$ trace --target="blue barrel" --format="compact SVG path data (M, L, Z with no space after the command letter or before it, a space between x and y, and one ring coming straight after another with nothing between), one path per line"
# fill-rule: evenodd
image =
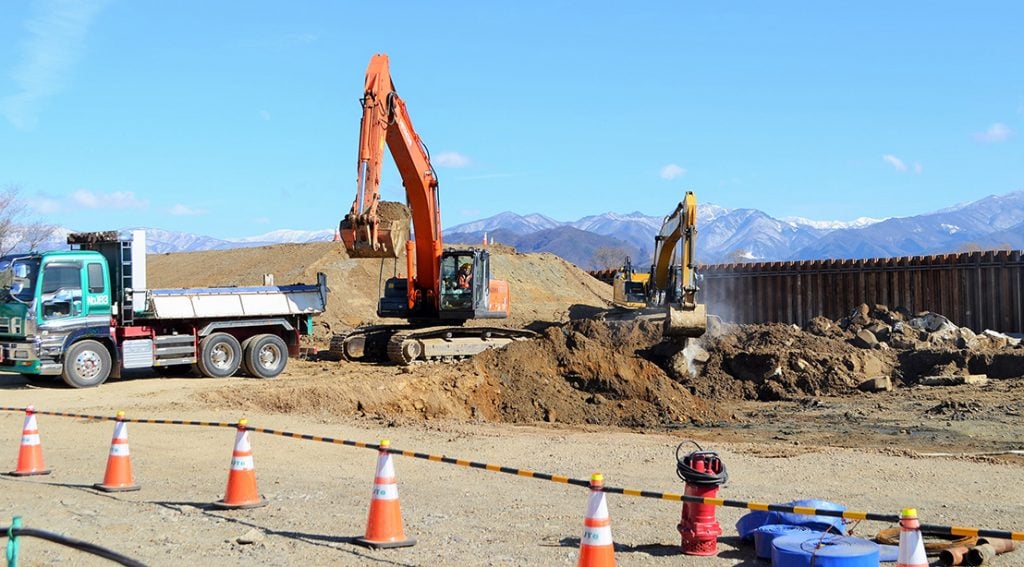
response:
M859 538L834 535L802 534L781 535L772 542L772 562L774 567L838 567L878 567L880 560L880 550L878 544Z
M801 533L803 534L816 533L820 536L821 532L815 532L807 527L785 524L768 524L756 528L753 533L755 546L755 550L757 558L771 560L772 556L772 543L774 539L781 536Z

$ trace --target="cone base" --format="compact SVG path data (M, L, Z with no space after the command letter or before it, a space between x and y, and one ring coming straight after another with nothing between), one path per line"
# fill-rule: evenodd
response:
M364 537L360 537L352 541L356 544L374 549L389 549L393 548L410 547L416 544L415 538L410 538L398 541L381 541L369 540Z
M101 491L110 493L115 492L124 492L137 491L141 489L141 486L137 485L113 485L109 486L101 483L93 484L94 488Z
M19 477L28 476L47 475L52 473L52 469L44 469L46 470L26 471L12 471L5 474L8 476Z
M267 506L269 502L266 498L262 498L255 502L251 502L235 504L231 504L227 503L223 500L216 501L211 504L212 507L218 509L249 509Z

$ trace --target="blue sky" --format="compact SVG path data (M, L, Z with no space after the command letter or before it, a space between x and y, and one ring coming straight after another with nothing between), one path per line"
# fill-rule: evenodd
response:
M689 188L705 203L761 209L776 217L801 216L822 220L912 215L1024 187L1024 75L1023 4L942 2L730 2L513 2L171 2L83 1L3 2L0 22L0 187L16 187L41 219L80 230L143 226L237 238L283 228L311 230L335 227L354 199L360 97L367 63L375 51L389 54L394 82L434 159L441 183L443 225L448 226L510 210L568 220L609 211L665 215ZM404 200L398 172L387 162L381 188L385 199Z

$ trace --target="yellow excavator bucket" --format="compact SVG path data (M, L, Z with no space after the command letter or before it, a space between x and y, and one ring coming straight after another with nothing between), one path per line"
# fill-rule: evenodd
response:
M663 334L667 336L696 338L702 336L707 330L707 312L705 304L668 304L664 325Z

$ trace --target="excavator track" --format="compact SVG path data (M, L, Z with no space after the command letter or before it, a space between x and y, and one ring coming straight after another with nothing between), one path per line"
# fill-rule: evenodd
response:
M445 363L456 362L494 348L501 348L515 341L535 337L536 333L528 330L493 327L429 327L425 328L396 330L388 342L387 353L389 361L401 366L427 362L440 362Z
M375 361L384 360L387 353L388 342L395 330L394 326L377 325L358 328L347 333L334 335L331 340L329 350L334 358L352 361Z
M465 359L489 349L504 347L514 341L528 339L537 336L533 331L498 327L428 327L384 326L359 327L348 333L332 336L329 350L335 358L364 362L385 361L404 366L421 363L434 362L450 363Z

